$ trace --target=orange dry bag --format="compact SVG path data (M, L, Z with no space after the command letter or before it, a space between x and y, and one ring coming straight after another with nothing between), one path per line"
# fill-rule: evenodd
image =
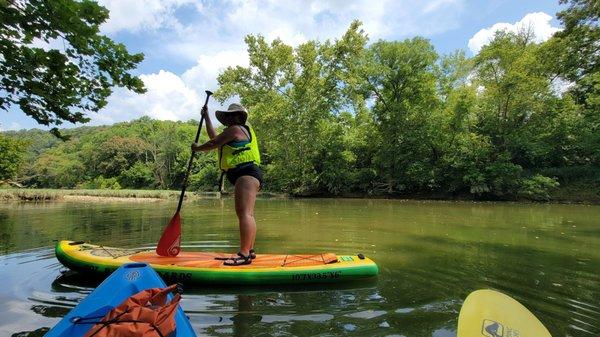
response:
M127 299L108 313L87 332L84 337L163 337L168 337L175 331L176 327L175 316L178 304L181 298L181 286L175 284L165 288L155 288L143 290ZM167 302L167 295L172 292L177 294L173 297L171 301Z

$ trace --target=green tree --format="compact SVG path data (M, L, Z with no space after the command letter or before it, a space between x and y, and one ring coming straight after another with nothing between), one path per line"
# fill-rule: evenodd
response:
M493 149L489 137L481 135L476 132L476 110L478 100L476 90L473 85L463 85L448 89L442 114L443 122L437 131L438 139L443 150L439 164L439 169L441 173L441 186L450 193L463 193L480 194L489 192L490 188L486 183L486 167Z
M429 41L419 38L398 42L378 41L369 48L369 55L364 74L367 89L375 95L373 113L381 141L377 146L375 162L378 168L380 181L379 186L389 193L401 191L425 189L433 188L436 183L435 162L439 159L440 153L434 138L439 116L439 98L436 91L436 79L434 71L437 55Z
M454 89L467 85L469 81L469 75L472 69L472 63L463 50L459 50L448 55L444 55L440 58L438 66L435 69L436 76L438 83L438 89L440 97L445 101Z
M154 179L152 169L149 164L146 164L140 161L138 161L126 170L120 173L118 179L121 185L128 188L144 188L153 187Z
M75 123L84 123L88 121L87 113L96 112L105 106L114 86L124 87L139 93L144 92L143 81L129 73L144 59L142 54L130 54L123 44L116 43L109 38L99 34L99 26L109 18L108 10L93 1L88 0L78 1L72 0L56 1L34 0L18 1L0 0L0 109L9 110L12 105L17 106L26 114L41 124L49 126L58 126L64 121ZM60 49L49 47L54 43L60 44ZM58 129L54 127L52 132L59 135Z
M593 87L596 80L590 79L586 82L587 76L594 77L600 69L600 55L598 52L598 44L600 40L600 26L597 24L600 19L600 7L595 1L585 0L560 0L560 4L567 4L568 8L557 13L557 18L564 24L564 29L556 33L554 37L562 50L559 61L563 64L560 66L561 74L571 81L577 83L579 93L578 97L585 102L585 94L591 91L598 91Z
M95 174L101 175L107 178L119 176L123 172L129 170L135 163L148 157L149 148L149 144L137 137L133 136L113 136L99 144L95 144L91 147L95 150L90 158L95 167Z
M194 137L197 126L197 122L193 121L186 123L180 123L153 121L149 121L148 125L143 126L148 129L141 137L145 142L149 144L148 152L156 186L164 189L179 188L186 170L190 154L190 145Z
M246 36L250 61L250 67L227 68L218 78L221 88L215 95L222 100L235 95L239 96L244 104L250 108L250 119L256 128L271 188L295 194L310 194L320 192L322 188L337 190L338 184L328 185L323 179L329 179L339 171L344 149L337 147L336 128L337 113L351 108L352 98L347 89L352 82L353 62L359 61L359 55L363 52L367 39L358 22L354 22L340 40L322 42L310 41L293 48L276 39L269 44L262 36ZM330 158L339 164L324 165Z
M548 56L545 60L552 72L558 77L563 78L573 84L568 91L576 103L581 106L582 116L582 122L578 127L578 142L577 146L583 163L600 164L600 27L600 7L596 1L584 0L561 0L560 4L568 4L567 8L557 14L557 18L563 22L564 29L556 33L552 39L547 43L546 52Z
M0 134L0 181L14 179L22 164L24 159L26 147L26 142L11 138Z
M56 148L47 151L40 155L36 160L34 164L34 169L35 175L30 178L30 183L37 187L66 188L73 188L86 179L85 170L84 165L78 157L76 153L64 153L61 148Z
M547 74L545 65L541 60L540 45L533 43L533 35L527 31L518 34L499 32L489 45L485 46L475 58L476 85L480 88L477 106L477 132L490 140L493 147L484 173L485 181L483 191L489 190L494 196L511 197L517 193L527 178L527 171L535 170L547 164L546 160L550 157L555 146L552 142L558 140L558 133L566 130L567 126L562 124L564 109L560 109L563 101L554 95L551 85L551 79ZM539 182L544 180L535 178Z

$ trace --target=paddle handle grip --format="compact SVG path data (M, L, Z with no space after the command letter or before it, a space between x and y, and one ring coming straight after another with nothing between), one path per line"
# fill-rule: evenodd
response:
M199 139L201 132L202 126L204 119L204 115L202 114L198 129L195 137L194 143L196 143L200 140ZM207 108L208 102L210 97L213 93L210 91L206 91L206 95L205 104L204 103L203 109ZM194 154L193 150L192 152L192 156Z
M189 176L192 168L196 153L192 150L186 173L184 179L182 183L182 190L180 196L176 213L179 213L182 206L183 200L187 186ZM199 124L195 138L194 143L198 143L200 135L204 119L204 115L202 115ZM213 94L212 92L207 90L206 95L205 103L203 109L207 107L210 96Z

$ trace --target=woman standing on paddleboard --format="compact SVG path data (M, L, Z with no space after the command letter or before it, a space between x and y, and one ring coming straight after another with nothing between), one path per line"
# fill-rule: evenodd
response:
M262 172L258 165L260 164L260 155L254 130L246 124L248 111L240 104L233 103L224 111L215 111L216 118L226 127L220 134L216 133L206 108L202 108L202 114L206 122L206 128L210 140L202 145L192 144L192 151L207 151L218 148L219 154L219 167L226 176L230 183L235 186L235 209L239 221L240 237L240 250L236 255L225 260L224 265L234 266L250 264L255 255L253 247L256 235L256 224L254 216L254 207L257 194L263 183L263 177Z

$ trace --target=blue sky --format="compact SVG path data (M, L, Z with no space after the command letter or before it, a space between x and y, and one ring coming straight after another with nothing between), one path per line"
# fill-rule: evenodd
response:
M419 36L429 38L441 55L461 48L473 56L498 29L516 30L526 26L534 30L540 42L544 40L561 27L554 14L561 9L557 0L491 0L487 1L447 0L338 0L332 1L292 0L225 0L221 1L187 0L100 0L99 2L110 10L112 16L102 27L103 33L126 45L131 52L142 52L147 56L135 73L143 79L148 89L146 94L140 96L118 88L110 98L108 106L99 113L90 115L92 125L107 124L134 119L144 115L159 119L182 120L198 117L198 111L203 102L204 89L215 90L218 72L229 65L247 65L247 56L243 39L246 34L261 34L270 39L278 37L292 46L313 39L325 40L340 37L354 19L360 19L371 40L399 40ZM36 123L18 110L0 111L0 129L5 130L38 127ZM214 101L210 107L213 111L220 105Z

